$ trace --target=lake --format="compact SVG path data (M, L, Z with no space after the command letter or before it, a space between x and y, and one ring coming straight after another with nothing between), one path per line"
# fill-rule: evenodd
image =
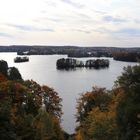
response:
M62 122L62 126L66 132L71 133L69 134L73 133L76 126L75 120L76 108L76 101L81 93L92 90L92 86L106 87L107 89L111 89L114 83L114 82L119 75L121 75L124 66L132 65L131 66L137 64L135 63L116 61L111 58L104 58L110 60L110 64L109 68L99 70L95 69L78 68L75 70L68 70L70 71L62 70L57 70L56 67L56 63L57 59L62 58L67 58L67 56L65 55L35 55L29 56L29 62L21 63L14 63L14 58L18 55L15 53L0 53L0 59L2 59L8 62L9 67L13 66L17 67L22 75L23 79L32 79L42 85L47 85L52 88L59 93L59 95L63 100L62 104L63 106L63 113L64 113ZM92 59L90 58L77 58L80 60L86 61L88 59ZM94 59L96 58L91 58Z

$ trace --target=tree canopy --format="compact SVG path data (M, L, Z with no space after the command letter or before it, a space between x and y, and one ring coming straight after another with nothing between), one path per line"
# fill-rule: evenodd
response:
M8 65L3 65L6 66L5 71L0 72L0 126L0 139L3 140L54 140L52 139L59 140L63 140L63 131L60 126L62 111L61 107L62 107L61 103L62 99L58 96L58 93L51 88L47 86L42 86L32 80L28 80L26 81L22 80L21 74L19 73L18 69L14 67L8 68ZM4 64L6 64L5 61Z
M108 91L102 88L99 88L93 89L93 91L82 94L78 101L77 110L77 121L79 122L79 126L77 127L76 134L76 140L106 140L110 139L115 140L139 140L140 138L140 65L138 65L131 67L132 66L125 67L123 72L121 76L119 76L115 83L115 87L112 90Z

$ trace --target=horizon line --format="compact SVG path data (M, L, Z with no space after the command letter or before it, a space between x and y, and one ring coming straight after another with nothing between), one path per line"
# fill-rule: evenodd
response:
M15 45L16 44L12 45L0 45L0 47L5 47L18 46L29 46L34 47L38 46L43 47L79 47L83 48L81 47L85 48L88 47L86 48L91 47L104 48L126 48L124 49L131 48L140 48L140 46L131 47L127 47L115 46L98 46L100 45L96 46L87 46L83 45L85 46L81 45L83 46L77 45L29 45L25 44L27 45L23 44L17 45L19 44Z

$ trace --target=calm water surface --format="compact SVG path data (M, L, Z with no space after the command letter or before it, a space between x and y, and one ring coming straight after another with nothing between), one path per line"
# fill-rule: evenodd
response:
M29 62L21 63L14 63L13 59L18 55L15 53L0 53L0 59L6 60L8 63L9 67L13 66L17 67L25 80L28 79L32 79L36 81L41 85L45 84L55 89L59 94L59 96L63 99L63 103L62 101L64 115L63 116L62 126L66 132L71 133L73 133L75 128L76 100L82 92L90 91L94 85L98 86L105 87L108 89L111 89L116 78L122 73L124 65L125 66L130 65L134 65L137 63L133 63L125 62L115 61L111 58L109 58L110 62L110 67L106 69L97 70L93 69L79 68L75 70L65 71L67 70L57 70L56 67L56 63L57 59L61 58L65 58L68 56L64 55L37 55L29 56L30 61ZM79 58L79 60L81 60L85 61L91 58Z

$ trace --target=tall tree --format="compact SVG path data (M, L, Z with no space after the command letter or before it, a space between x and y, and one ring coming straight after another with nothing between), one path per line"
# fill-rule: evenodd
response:
M122 98L118 106L117 111L117 121L119 129L119 139L122 140L129 140L140 139L140 135L139 131L140 131L139 117L138 117L140 113L140 65L138 65L131 67L132 66L128 66L127 68L124 68L124 72L122 74L118 79L116 83L117 86L122 89L124 93Z
M7 76L8 65L6 61L2 60L0 60L0 73L1 73L5 76Z
M44 110L43 108L39 110L39 114L35 117L35 119L33 123L33 126L36 131L37 132L35 138L36 136L36 140L63 140L63 135L61 129L59 125L59 123L55 123L54 119L57 119L53 117L55 116L51 116L49 113L47 113L45 109ZM57 129L54 128L58 127L57 128Z
M16 135L17 137L16 132L14 126L11 122L11 117L10 110L11 108L10 99L5 100L1 100L0 98L0 139L3 140L16 140Z
M17 68L13 67L10 67L8 70L8 78L11 80L22 80L22 77L20 73Z
M105 88L103 88L93 87L92 91L81 95L82 96L78 99L77 103L78 101L77 108L77 113L76 118L77 116L77 121L80 122L84 121L84 120L88 115L91 110L95 107L99 107L100 109L104 110L108 109L106 107L111 99L107 92Z

